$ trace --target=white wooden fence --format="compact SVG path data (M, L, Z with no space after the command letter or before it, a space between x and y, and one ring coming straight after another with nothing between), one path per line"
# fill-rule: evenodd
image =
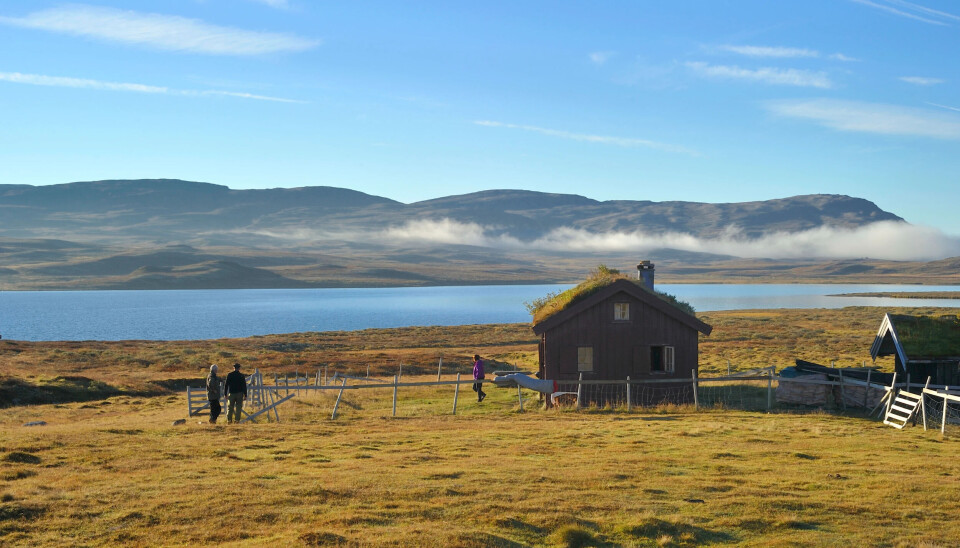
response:
M839 387L842 395L850 387L860 387L864 389L882 390L887 394L881 403L888 403L881 413L889 408L892 394L898 390L922 385L896 382L896 375L891 385L842 377L837 380L804 379L803 377L779 377L773 367L769 367L714 377L698 377L695 371L688 380L680 378L603 380L581 379L560 381L560 384L575 386L577 408L585 404L584 387L622 387L626 397L623 402L629 411L635 405L638 388L662 385L682 386L691 391L693 405L696 410L704 405L703 391L711 385L727 385L734 386L738 383L752 383L756 391L765 390L765 409L772 410L775 404L775 384L782 381ZM273 386L259 384L255 389L260 390L263 408L243 420L249 420L271 410L278 421L276 406L297 394L319 391L334 390L338 393L331 417L335 419L344 393L349 390L393 389L392 415L396 416L400 389L419 387L438 387L449 386L454 388L451 414L456 414L460 385L471 385L478 382L471 378L463 379L458 373L455 380L438 380L401 382L400 374L389 380L351 376L338 373L328 380L326 372L321 376L319 369L315 376L299 375L281 377L275 374ZM209 408L205 390L187 388L189 412L192 416ZM523 390L518 384L517 397L519 408L523 410ZM487 385L492 384L492 379L478 381ZM842 397L840 402L849 402L849 398ZM262 374L258 377L262 384Z

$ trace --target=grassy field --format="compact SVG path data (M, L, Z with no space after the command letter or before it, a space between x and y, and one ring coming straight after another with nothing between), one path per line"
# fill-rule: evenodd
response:
M170 425L187 414L180 386L197 378L208 362L237 362L269 372L315 371L324 364L355 373L391 375L402 357L405 375L435 376L438 355L444 354L445 376L469 370L468 356L477 350L501 363L529 364L536 352L529 326L507 325L290 335L214 341L91 343L32 343L1 341L0 366L7 384L59 402L7 407L0 412L0 546L169 545L675 546L707 544L761 546L954 546L960 538L958 438L914 427L898 431L855 414L785 411L770 413L678 407L639 409L542 410L531 397L519 413L515 390L493 389L482 405L461 389L457 416L450 416L453 387L402 390L396 418L392 417L390 390L348 391L335 421L329 420L336 394L301 395L280 407L282 423L210 426L193 417L184 425ZM851 308L834 311L748 311L701 314L716 330L701 343L703 372L774 364L781 368L795 358L852 365L864 360L884 310ZM46 426L24 427L23 423L44 419Z

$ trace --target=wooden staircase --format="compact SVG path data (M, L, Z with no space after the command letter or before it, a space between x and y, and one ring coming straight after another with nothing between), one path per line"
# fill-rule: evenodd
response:
M921 405L923 398L922 394L915 394L902 390L898 392L893 402L888 408L884 417L883 423L894 427L898 429L902 429L910 419L914 417L917 411L917 408Z

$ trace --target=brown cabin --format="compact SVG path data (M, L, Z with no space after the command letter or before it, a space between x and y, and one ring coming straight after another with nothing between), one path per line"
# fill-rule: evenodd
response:
M652 264L650 273L642 272L644 282L620 278L535 324L533 330L539 337L539 375L545 379L555 379L563 387L563 381L577 380L582 372L584 380L619 380L674 379L687 381L698 368L698 337L700 333L708 335L713 328L641 285L652 282ZM632 391L631 400L643 404L667 402L682 403L693 400L689 382L681 384L655 384L639 385ZM616 393L602 386L593 386L588 401L624 400L625 393Z

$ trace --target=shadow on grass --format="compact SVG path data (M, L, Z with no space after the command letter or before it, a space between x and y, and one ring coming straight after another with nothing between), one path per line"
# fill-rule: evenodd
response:
M94 401L122 395L138 397L146 397L160 395L168 392L159 388L155 390L129 390L115 387L99 381L80 376L60 376L48 381L31 382L11 377L0 377L0 408L17 406Z
M723 543L736 541L733 536L721 531L714 531L682 522L678 523L655 518L649 518L638 524L621 528L621 532L635 539L645 539L652 540L663 546L678 546Z

